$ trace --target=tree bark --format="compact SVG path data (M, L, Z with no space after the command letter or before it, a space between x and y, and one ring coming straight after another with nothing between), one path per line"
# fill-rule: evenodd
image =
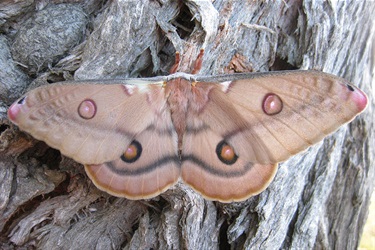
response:
M8 0L0 3L0 155L0 248L26 247L44 249L240 249L357 249L367 215L372 190L375 169L370 166L375 155L373 82L374 68L374 22L375 4L371 1L198 1L194 0L178 1L167 0L159 1L67 1L22 1ZM113 197L96 189L86 175L81 165L63 156L57 151L21 132L7 120L6 111L10 104L26 91L40 85L67 79L96 79L155 76L167 74L174 61L175 52L179 51L182 56L181 67L188 72L201 48L206 49L200 74L209 75L228 73L293 69L315 69L334 74L349 80L369 95L369 106L365 112L317 145L281 164L274 180L264 192L243 202L224 204L206 200L182 183L153 199L136 201Z

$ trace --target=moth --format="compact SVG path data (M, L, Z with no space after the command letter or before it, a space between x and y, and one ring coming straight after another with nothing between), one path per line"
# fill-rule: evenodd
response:
M71 81L43 86L30 91L11 106L8 111L8 118L21 129L84 165L87 174L98 188L112 195L132 199L145 199L159 195L180 180L190 186L206 198L223 202L242 201L263 191L273 179L280 162L318 142L344 124L352 120L367 107L367 97L363 92L342 78L316 71L289 71L258 73L245 73L216 76L203 76L195 75L202 65L203 49L197 58L192 74L176 73L180 59L179 54L169 76L135 79Z

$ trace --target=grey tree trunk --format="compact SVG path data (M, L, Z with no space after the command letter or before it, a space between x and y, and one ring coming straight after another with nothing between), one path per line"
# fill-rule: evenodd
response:
M374 22L375 4L371 1L198 1L194 0L178 1L164 0L114 1L23 1L7 0L0 3L0 249L23 247L43 249L306 249L357 249L367 215L375 171L372 163L375 154L374 103ZM6 109L27 90L42 84L68 79L97 79L121 77L142 77L166 74L173 63L175 51L181 52L183 68L188 69L202 47L205 53L201 74L209 75L227 73L295 69L317 69L346 78L365 91L369 97L369 106L365 112L319 144L281 164L274 181L263 193L240 203L223 204L206 200L185 185L180 183L157 198L143 201L133 201L113 197L98 190L87 177L82 166L63 156L57 151L21 132L7 120Z

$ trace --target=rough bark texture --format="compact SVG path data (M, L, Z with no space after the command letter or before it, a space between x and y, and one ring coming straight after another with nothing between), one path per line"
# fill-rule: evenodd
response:
M374 63L374 22L375 4L371 1L194 1L149 0L131 1L67 1L23 1L7 0L0 3L0 249L23 247L43 249L245 249L357 249L368 210L375 170L372 165L375 150L373 85ZM183 69L188 69L201 48L206 49L201 74L279 70L295 68L322 70L346 78L364 90L369 95L369 108L349 125L343 127L319 144L281 164L275 179L265 192L242 203L223 204L205 200L182 183L156 198L145 201L133 201L112 197L96 189L84 173L82 166L62 156L55 150L21 132L7 120L6 111L10 104L29 88L66 79L96 79L122 77L142 77L166 74L173 63L175 51L181 51Z

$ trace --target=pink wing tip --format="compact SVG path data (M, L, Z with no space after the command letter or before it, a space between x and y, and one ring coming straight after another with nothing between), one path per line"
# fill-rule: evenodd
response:
M358 89L355 89L357 90L353 92L353 99L356 104L359 111L360 112L361 112L367 107L368 99L365 93Z
M12 104L8 110L7 115L8 113L8 118L14 123L16 123L17 118L21 110L20 107L23 104L19 104L18 102L16 102Z

